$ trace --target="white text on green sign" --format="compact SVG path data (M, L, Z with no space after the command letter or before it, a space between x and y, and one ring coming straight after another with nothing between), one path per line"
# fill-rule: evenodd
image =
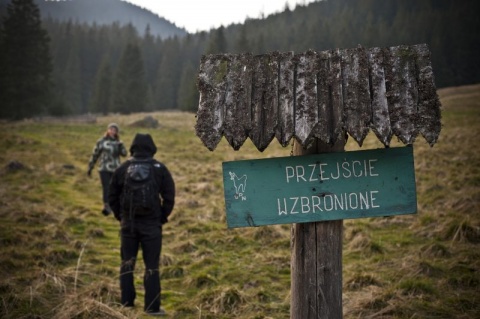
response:
M416 213L416 195L413 156L413 147L404 147L351 152L331 153L301 156L228 162L223 163L224 188L228 228L277 224L312 222L326 220L344 219Z

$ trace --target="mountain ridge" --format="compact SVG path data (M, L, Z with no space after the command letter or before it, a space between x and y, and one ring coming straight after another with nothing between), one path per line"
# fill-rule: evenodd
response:
M122 25L132 24L135 28L140 36L145 33L148 25L150 34L159 37L163 39L176 36L182 37L186 35L187 31L162 17L146 9L131 3L120 0L81 0L57 1L33 0L38 6L43 19L51 19L61 21L71 21L79 23L85 23L91 25L95 24L100 25L109 25L115 23ZM10 0L0 0L0 13L5 12Z

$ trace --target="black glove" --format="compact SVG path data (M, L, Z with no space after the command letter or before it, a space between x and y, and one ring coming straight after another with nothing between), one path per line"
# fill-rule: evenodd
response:
M164 214L162 214L160 218L160 221L162 225L167 223L168 221L168 217L164 216Z

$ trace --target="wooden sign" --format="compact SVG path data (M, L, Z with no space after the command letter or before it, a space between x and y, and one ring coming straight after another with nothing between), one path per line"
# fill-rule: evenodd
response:
M358 48L318 51L310 50L302 53L284 52L273 52L261 55L243 54L218 54L202 56L198 78L198 86L200 97L195 129L197 135L209 150L214 150L223 136L235 150L239 149L248 137L261 152L275 138L285 147L293 137L305 148L316 139L331 145L348 133L361 146L370 128L384 145L388 146L394 134L405 144L412 144L419 135L423 135L430 145L436 144L440 131L441 106L437 95L430 58L430 52L426 44L409 46L404 45L386 48Z
M223 162L224 191L226 207L228 228L281 224L313 222L319 221L395 215L416 213L417 208L413 153L413 146L351 152L331 153L264 159Z

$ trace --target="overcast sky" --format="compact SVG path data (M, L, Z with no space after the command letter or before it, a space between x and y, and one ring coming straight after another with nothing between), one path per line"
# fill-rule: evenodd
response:
M247 17L252 18L259 18L262 13L265 17L273 13L283 11L287 2L292 11L297 4L304 5L315 1L313 0L126 0L126 1L147 9L172 22L178 27L182 27L192 34L198 31L207 31L213 28L217 28L222 25L227 26L232 23L243 23Z

